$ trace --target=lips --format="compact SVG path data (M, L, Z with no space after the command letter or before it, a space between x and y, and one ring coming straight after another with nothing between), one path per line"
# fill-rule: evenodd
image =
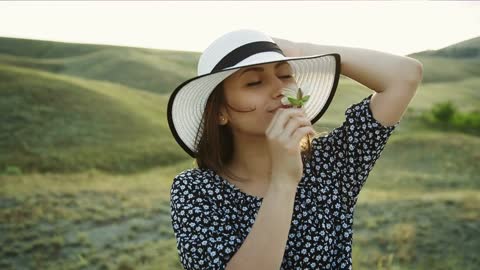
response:
M271 112L275 112L277 109L282 108L291 108L294 106L290 105L281 105L276 108L270 111Z

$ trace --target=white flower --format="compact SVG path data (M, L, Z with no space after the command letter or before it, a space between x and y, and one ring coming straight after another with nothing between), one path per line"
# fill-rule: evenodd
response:
M308 100L310 96L309 95L305 95L306 92L297 86L296 84L291 83L282 89L282 94L285 96L281 99L281 103L284 105L290 105L298 107L302 107Z
M281 99L281 103L284 105L291 105L290 100L289 102L288 97L295 98L297 98L297 88L296 84L291 83L282 89L282 94L285 96Z

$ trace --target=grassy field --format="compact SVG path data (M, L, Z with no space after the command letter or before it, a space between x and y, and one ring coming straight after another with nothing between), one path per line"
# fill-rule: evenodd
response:
M2 221L0 239L0 268L5 269L182 269L179 262L169 218L169 188L174 175L180 171L193 166L192 159L172 166L159 168L128 176L106 174L98 171L90 171L76 174L31 174L15 176L3 176L0 181L0 217ZM480 171L476 165L480 159L480 138L460 134L454 138L464 140L442 144L446 139L444 134L426 134L412 137L408 135L394 135L372 172L361 195L355 212L353 256L354 269L476 269L480 262L475 251L480 249L480 195L478 177ZM410 145L410 149L397 151L406 144ZM410 157L398 157L399 152ZM435 155L443 158L432 160Z
M46 71L58 74L69 75L81 78L106 81L161 94L170 93L172 88L189 77L194 76L196 72L194 68L200 55L199 53L126 47L102 45L75 44L55 42L8 38L0 38L0 64L29 68Z
M64 172L78 172L86 169L95 168L110 172L129 173L161 165L166 165L185 159L188 155L179 151L171 137L166 118L166 109L167 97L107 82L95 81L29 69L0 65L0 121L4 124L0 127L1 141L0 164L2 168L13 165L26 172L45 172L49 171Z
M175 166L157 169L130 176L114 176L96 171L92 171L75 174L37 174L3 177L0 182L0 218L2 222L0 226L0 269L83 269L87 267L97 269L137 269L141 266L154 266L154 269L170 269L174 266L179 269L175 254L173 234L170 225L168 193L170 181L178 170L189 164L184 163Z
M113 46L74 44L16 39L0 38L0 159L0 269L181 269L170 222L169 189L174 176L185 169L193 167L193 161L176 144L169 131L165 114L169 93L176 84L194 74L199 54ZM355 211L353 254L354 270L383 269L396 270L419 269L478 269L480 261L474 250L480 250L480 135L426 126L419 116L440 102L451 101L464 113L480 109L480 64L473 48L480 48L480 38L438 50L411 55L424 63L424 82L372 171L362 192ZM332 106L315 126L318 132L328 131L340 125L344 118L345 108L369 95L372 91L342 75Z
M33 69L0 64L0 120L3 124L0 128L0 146L4 151L0 151L0 172L9 166L14 166L23 172L80 172L86 169L96 169L116 173L134 173L159 166L168 165L185 159L189 157L177 146L168 128L166 116L166 105L168 101L168 95L161 95L109 82L92 80L66 75L61 75ZM480 84L479 78L470 78L459 82L431 84L422 85L409 108L410 115L427 110L435 104L444 100L450 100L465 112L480 107L480 98L475 86ZM318 131L329 131L341 124L344 119L345 108L370 94L371 90L345 77L342 77L335 97L325 115L314 125ZM426 128L421 125L414 128L408 126L414 122L409 121L398 128L397 133L419 131Z

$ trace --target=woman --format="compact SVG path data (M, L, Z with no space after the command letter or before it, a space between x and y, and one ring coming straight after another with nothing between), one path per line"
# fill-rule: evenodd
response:
M187 269L351 269L353 211L361 188L393 131L398 124L422 77L422 65L416 60L368 50L343 47L330 47L272 38L259 31L244 29L228 33L217 39L203 52L198 65L198 76L183 83L175 89L170 98L168 108L168 121L173 135L181 147L196 159L198 167L181 172L174 178L171 189L171 217L181 263ZM377 91L345 110L345 122L325 136L310 138L315 132L312 126L326 111L335 93L340 73ZM310 98L301 109L282 105L283 89L292 85L301 88Z

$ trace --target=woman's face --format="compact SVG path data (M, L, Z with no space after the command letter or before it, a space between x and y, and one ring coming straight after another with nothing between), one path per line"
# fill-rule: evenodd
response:
M252 134L264 134L274 114L272 110L281 105L281 99L283 96L281 92L282 88L292 83L296 83L292 68L286 61L283 61L241 68L237 71L225 79L223 83L226 104L221 108L221 116L228 120L219 124L229 124L232 128L234 132L239 131Z

